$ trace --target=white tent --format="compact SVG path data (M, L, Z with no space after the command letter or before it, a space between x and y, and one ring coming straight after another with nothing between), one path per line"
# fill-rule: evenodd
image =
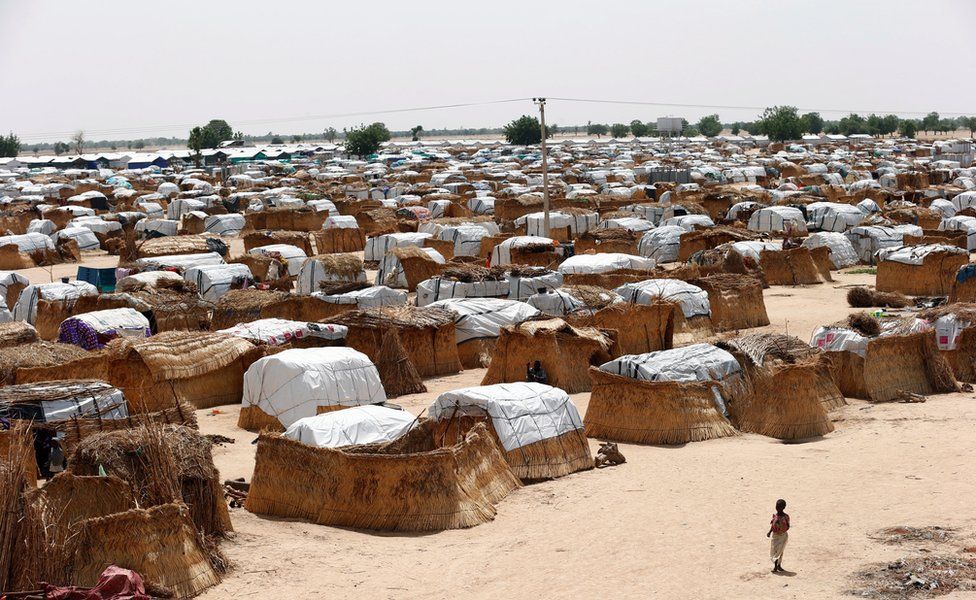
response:
M86 330L100 334L108 334L113 333L118 337L144 338L150 336L150 324L146 316L132 308L122 307L78 314L66 319L61 323L59 331L59 342L72 343L90 349L94 349L88 346L91 340L78 336L78 332Z
M308 258L304 250L296 246L287 244L271 244L269 245L252 248L248 253L252 255L262 255L272 257L279 256L287 262L288 266L289 275L294 277L300 273L302 266Z
M325 348L290 349L259 359L250 366L245 374L242 407L257 407L265 413L276 418L286 428L303 418L317 415L320 407L348 407L382 403L387 400L377 369L365 354L347 347L327 347Z
M222 236L232 236L238 234L245 227L245 220L244 216L238 213L208 215L204 221L204 228L206 232Z
M313 256L304 261L299 272L296 282L295 293L302 295L309 295L315 292L319 291L319 284L323 281L335 281L364 282L368 279L365 270L361 270L353 279L349 277L326 272L325 267L318 256Z
M334 304L353 305L359 309L382 306L401 306L406 304L407 298L407 293L384 286L374 286L339 294L326 294L322 292L315 292L310 296L321 301Z
M380 260L375 281L375 285L384 285L395 288L404 288L408 287L407 278L402 264L395 254L388 253ZM438 251L433 248L429 248L421 247L420 250L426 253L432 260L438 264L446 264L446 259Z
M55 233L56 238L60 241L71 239L77 243L80 250L87 251L98 250L100 247L100 243L92 230L82 227L67 227Z
M424 233L404 232L406 233L391 233L367 238L364 251L364 260L371 261L379 261L383 259L392 248L411 246L423 247L426 239L432 237L432 234Z
M583 428L579 412L567 393L561 389L538 383L516 382L458 389L440 394L427 411L431 419L438 421L468 416L489 418L501 444L506 452Z
M442 300L430 304L429 306L451 310L458 315L455 322L457 344L474 339L498 337L502 327L513 325L541 314L538 310L523 302L503 299L485 298L463 298Z
M135 262L140 266L160 269L169 268L184 270L192 267L222 265L226 264L221 255L215 252L207 252L209 253L192 254L170 255L141 258Z
M569 227L570 237L576 237L587 231L596 227L599 222L599 216L597 212L576 212L568 213L555 210L550 212L550 229ZM521 216L515 219L514 224L519 227L526 226L526 234L530 236L544 236L544 212L536 212Z
M511 285L509 279L491 280L468 282L457 281L452 279L444 279L440 277L434 277L418 283L416 291L418 306L425 306L441 300L456 298L508 298L511 293Z
M802 211L798 208L786 206L771 206L757 210L751 215L748 225L748 230L763 232L791 232L799 234L806 233L807 227Z
M807 220L809 228L823 231L836 232L843 232L856 226L865 218L865 214L855 206L850 204L827 202L816 202L807 206Z
M944 231L965 231L967 240L967 249L971 251L976 250L976 217L964 215L960 216L955 216L944 219L940 222L938 229Z
M184 279L197 285L199 295L205 300L215 302L231 288L236 283L238 287L246 287L253 279L253 275L247 265L235 263L234 264L201 265L187 268L184 273Z
M685 317L690 318L703 315L710 316L710 306L707 293L702 289L689 283L675 279L651 279L642 282L628 283L616 288L615 292L625 300L637 304L653 304L660 301L678 302Z
M12 311L15 306L8 306L8 291L11 286L29 286L30 282L26 277L14 271L0 271L0 323L5 323L15 320ZM16 299L9 304L16 305Z
M27 253L44 250L55 250L53 242L48 236L41 233L28 233L21 235L14 235L0 236L0 246L11 245L16 245L18 248L18 252Z
M550 238L538 236L516 236L505 240L493 248L491 255L490 264L493 266L504 266L512 264L511 252L513 248L522 248L532 246L550 246L554 249L558 247L555 242Z
M638 251L641 256L653 259L658 263L674 262L678 260L681 235L687 232L685 228L675 225L663 225L645 233L639 242Z
M624 269L650 270L656 266L655 259L621 253L598 253L596 254L580 254L568 258L558 266L559 272L565 275L572 274L599 274Z
M412 429L418 421L414 415L406 411L375 405L364 405L326 413L300 419L287 428L281 436L315 447L339 448L345 446L387 442L397 439Z
M345 339L348 333L348 327L342 325L306 322L275 318L265 318L245 323L241 323L227 329L219 330L219 333L232 335L270 346L278 346L298 340L313 338L319 338L325 340L338 340Z
M850 240L861 262L874 265L876 252L883 248L903 245L903 239L906 234L921 236L923 232L922 228L914 225L907 225L885 226L872 225L855 227L844 234ZM952 217L957 220L960 217Z
M164 236L174 236L178 234L179 228L181 223L177 220L150 218L146 218L137 222L135 226L135 232L145 234L153 233Z
M710 217L706 215L694 214L686 214L672 217L664 220L662 224L666 226L677 226L681 227L687 231L693 231L698 227L714 227L714 223Z
M638 217L617 217L602 221L600 225L601 229L624 229L637 233L651 230L655 227L654 223L646 219Z
M802 246L812 249L825 246L829 248L829 257L834 268L840 269L852 266L858 263L858 256L850 240L841 233L833 232L821 232L812 234L802 242Z
M731 243L729 247L733 251L744 257L753 259L758 264L761 257L761 252L766 251L776 251L781 249L781 246L777 243L765 241L750 241L740 241Z
M67 283L57 282L30 285L22 290L14 308L13 316L16 320L25 321L31 324L35 323L38 300L55 301L72 300L84 296L98 296L98 291L95 286L87 282L75 280Z

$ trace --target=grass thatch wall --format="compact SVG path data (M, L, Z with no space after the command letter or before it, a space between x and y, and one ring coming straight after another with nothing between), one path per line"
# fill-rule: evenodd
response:
M757 278L746 275L718 274L691 280L690 283L704 289L708 295L711 312L711 320L714 330L720 332L766 326L770 323L764 302L762 282Z
M0 385L8 385L28 381L42 381L42 379L24 379L23 371L28 370L54 367L89 357L90 353L77 346L44 341L0 347ZM49 380L62 379L56 368L51 370ZM93 377L89 374L86 378Z
M329 215L328 211L317 212L310 208L303 207L298 209L287 208L269 209L245 214L245 231L262 230L310 232L321 230Z
M735 435L735 429L716 409L713 391L714 384L703 382L641 381L604 372L594 367L589 370L593 383L591 397L584 420L586 435L591 438L647 444L679 444Z
M879 292L898 292L912 296L948 296L952 290L957 270L969 262L969 256L964 254L934 253L924 257L922 265L910 265L887 260L879 262L877 268L876 287Z
M463 368L468 369L484 368L489 366L497 342L497 338L482 338L465 341L457 345L457 350L458 356Z
M617 303L606 307L590 315L575 315L567 317L567 321L575 326L592 327L616 331L617 350L620 355L629 354L640 354L672 348L674 341L675 312L681 312L671 303L661 303L650 305L639 305L628 303Z
M926 395L956 391L957 385L949 365L937 350L933 331L907 335L880 337L869 342L863 369L864 384L870 400L879 402L892 400L902 392L908 392Z
M547 373L549 385L562 389L570 394L591 391L591 382L586 372L590 366L602 364L610 360L613 353L615 331L586 328L575 329L561 320L552 320L545 323L555 322L562 323L562 327L557 328L535 329L531 321L514 326L502 328L486 373L481 383L485 385L525 381L527 365L539 360Z
M792 249L773 251L764 250L760 254L760 265L765 281L770 285L804 285L821 283L828 280L814 262L810 249L802 247Z
M252 249L273 244L286 244L298 247L304 251L307 257L313 255L311 243L308 232L303 231L271 230L258 230L244 233L242 236L245 252L249 253Z
M280 517L304 519L318 524L393 531L429 531L470 527L493 520L496 511L493 505L521 486L496 443L483 427L476 427L456 446L438 447L429 425L423 424L395 442L363 446L350 446L342 449L316 448L274 435L264 434L259 438L254 474L245 507L254 513Z
M529 482L557 478L576 472L593 468L594 464L584 429L578 429L504 452L490 418L486 414L482 417L466 416L456 416L433 423L435 439L446 445L460 443L472 428L481 423L498 443L509 465L516 476L524 482Z
M331 228L313 232L312 235L315 245L316 254L360 252L364 250L366 237L364 231L359 228Z

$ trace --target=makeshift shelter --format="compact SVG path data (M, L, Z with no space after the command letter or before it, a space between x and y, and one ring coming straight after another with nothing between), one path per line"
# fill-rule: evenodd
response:
M0 271L0 324L10 322L14 320L13 312L12 312L23 289L30 285L29 280L21 274L11 271Z
M922 228L914 225L902 225L888 226L873 225L869 226L859 226L851 229L844 234L852 244L861 263L874 265L875 261L875 255L882 248L902 246L904 235L922 236L923 232Z
M795 248L780 250L763 250L760 254L759 264L763 277L768 285L787 285L791 286L817 284L832 280L829 273L829 268L819 268L814 258L814 252L820 252L825 259L829 250L825 247L811 249L803 246Z
M318 315L317 320L327 319L346 311L358 308L366 308L380 306L401 306L406 304L407 298L406 292L382 286L363 287L350 284L351 290L335 290L312 293L310 305L314 305L314 313Z
M647 232L642 236L638 245L638 252L640 256L653 259L658 263L674 262L678 260L681 236L687 232L683 227L674 225L670 226L661 226Z
M258 231L250 231L242 236L244 244L244 252L251 253L255 248L281 245L285 245L297 248L301 250L308 256L313 255L311 242L307 232L293 231L282 231L260 230Z
M653 270L657 263L652 259L638 256L613 253L599 253L601 254L583 255L578 254L568 258L559 265L558 269L563 275L580 274L597 274L611 272L624 269L633 270Z
M672 348L674 344L675 315L680 311L671 302L659 302L648 304L638 304L620 301L608 304L594 310L579 312L566 318L569 323L578 327L593 327L603 330L616 331L614 354L639 354Z
M250 430L269 428L283 430L302 418L346 407L384 403L387 398L376 367L366 355L351 348L330 347L322 348L290 349L264 357L254 362L244 375L243 397L238 426Z
M195 284L201 297L210 302L216 302L225 294L232 289L246 288L253 283L253 276L247 265L241 264L222 264L218 265L204 265L187 268L184 273L184 279Z
M281 437L300 442L309 446L323 448L339 448L347 446L389 442L401 437L418 424L418 418L406 411L378 405L365 405L325 413L300 419L283 432Z
M367 280L362 260L357 254L327 254L323 255L312 256L303 263L297 278L295 293L303 295L309 295L320 290L320 285L322 281L337 282L363 282Z
M614 303L624 302L622 298L614 292L593 286L567 286L567 287L554 290L545 290L532 295L525 301L531 306L550 316L562 316L572 313L580 312L591 314Z
M877 252L877 268L876 289L882 292L898 292L913 296L948 296L950 292L958 270L969 263L969 252L958 247L939 244L883 248Z
M967 264L959 268L953 281L948 300L949 303L966 302L976 302L976 264Z
M55 339L62 321L74 314L95 310L98 302L98 289L90 283L76 280L68 283L58 282L29 285L22 290L15 306L13 314L14 318L34 325L42 339Z
M797 234L805 234L807 230L806 221L802 211L798 208L787 206L770 206L754 211L749 220L748 229L752 231L776 233Z
M828 202L815 202L806 206L807 214L807 224L810 229L828 232L842 233L859 225L866 216L859 208L851 204Z
M454 318L458 356L464 368L480 368L488 365L498 336L502 327L519 323L525 320L540 315L539 311L523 302L490 298L465 298L442 300L432 303L429 307L451 310L458 315Z
M223 492L219 473L213 463L211 442L196 430L187 426L151 424L152 425L102 432L91 435L79 442L70 459L70 471L77 475L99 475L104 473L118 477L129 485L133 496L143 508L174 500L183 502L189 510L194 526L208 535L220 535L233 530ZM179 496L171 499L163 492L172 488Z
M323 324L275 318L265 318L246 323L242 323L226 329L219 330L218 333L240 337L253 343L271 347L288 345L290 347L316 347L344 345L348 330L345 326L332 324Z
M250 249L247 254L267 256L286 261L288 268L288 274L293 277L297 276L301 270L302 266L309 257L302 248L287 244L271 244Z
M750 393L729 404L730 421L740 430L785 440L805 439L825 435L835 429L826 411L847 404L831 375L830 361L823 352L794 337L780 334L752 334L734 338L718 345L734 355L750 381Z
M493 266L503 266L511 264L519 264L537 266L549 266L557 264L562 260L562 253L556 241L546 237L530 236L518 236L505 239L494 247L491 251L489 264Z
M166 271L154 271L130 275L118 281L114 294L100 296L100 302L119 303L139 311L148 318L151 331L155 334L163 331L182 330L195 331L209 328L211 304L200 298L196 284L185 280L177 273Z
M61 262L52 239L41 233L27 233L20 235L0 235L0 269L7 270L14 270L30 268L36 266L35 258L47 261Z
M403 373L388 369L384 362L391 360L388 335L396 335L409 363L421 379L458 373L462 368L458 354L455 326L455 315L448 310L429 307L398 306L369 308L346 312L336 316L331 321L348 329L347 345L366 354L378 368L386 390L390 395L397 396L409 392L402 387L406 384Z
M650 305L663 302L677 304L681 310L675 312L674 325L674 344L682 345L702 340L714 334L711 318L711 311L708 295L702 288L677 279L648 279L640 282L624 284L614 290L627 301L636 304Z
M976 305L969 303L951 303L923 311L919 316L931 323L935 331L936 344L942 357L948 362L956 379L968 383L976 383L976 330L973 326L976 321Z
M415 291L418 284L439 273L446 260L438 251L432 248L411 246L392 248L380 261L375 281L376 285L383 285L394 288L405 288L409 291Z
M548 383L569 393L590 391L590 381L586 374L587 367L608 361L614 352L615 332L588 327L575 327L558 318L539 320L531 320L501 328L487 371L481 385L518 382L524 381L526 377L526 365L539 361L548 376Z
M103 381L91 380L58 380L25 384L0 386L0 417L30 421L34 426L68 420L76 417L104 419L122 419L128 416L127 404L124 396L120 390Z
M228 255L228 245L218 236L206 234L187 235L160 237L147 240L138 244L138 257L143 258L158 258L174 256L215 253L224 258Z
M57 367L88 356L88 352L76 346L45 341L38 341L33 341L21 344L14 344L0 347L0 385L6 385L22 382L18 378L18 371L36 368ZM8 333L13 324L0 325L0 334ZM56 369L52 369L49 379L62 379L65 375L58 375Z
M426 233L407 232L405 233L390 233L367 238L364 251L364 260L369 261L380 261L386 256L389 251L395 248L410 246L423 247L425 240L432 237L432 234Z
M256 514L308 520L317 524L387 531L430 531L470 527L493 520L496 510L493 506L521 485L492 436L481 426L476 426L455 446L444 446L438 442L432 423L426 422L392 442L336 448L315 448L274 434L262 434L258 441L255 469L245 507ZM364 484L371 491L363 494Z
M680 237L677 261L688 261L697 253L715 248L727 244L740 245L752 243L756 238L758 234L749 231L730 227L721 226L707 229L683 232Z
M170 331L140 340L121 338L112 341L98 353L84 353L80 358L49 367L19 368L16 375L18 383L69 378L97 378L108 382L122 390L129 404L130 411L136 413L159 411L173 406L178 402L186 402L198 408L207 408L223 404L237 403L241 397L243 373L262 350L243 339L218 333L179 331Z
M889 401L906 392L926 395L956 391L956 385L950 365L939 354L934 335L926 323L920 332L914 325L906 330L890 329L875 337L869 337L846 326L829 326L817 328L812 335L811 345L827 352L831 359L834 379L844 396L879 402Z
M593 461L578 410L566 392L559 388L537 383L519 382L458 389L441 394L429 408L428 413L440 435L450 441L460 441L477 423L483 423L489 432L497 439L512 470L523 481L550 479L593 468Z
M762 282L756 277L745 275L720 273L690 280L690 283L704 290L708 296L711 322L715 331L719 332L765 326L770 324L764 301Z
M853 266L858 263L859 258L850 240L841 233L833 232L822 232L812 234L803 240L801 246L812 249L823 247L828 247L828 257L833 268L836 269L841 269Z
M150 321L142 314L131 308L116 308L111 309L84 313L70 317L62 322L59 328L58 342L77 345L87 350L94 350L103 348L108 342L119 337L145 338L151 336Z
M590 253L618 253L643 256L638 248L641 237L640 233L623 228L616 228L612 229L596 229L588 231L575 239L574 245L576 254Z

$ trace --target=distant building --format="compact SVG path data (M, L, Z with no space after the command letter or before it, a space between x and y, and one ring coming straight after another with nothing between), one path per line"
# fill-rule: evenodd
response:
M683 125L684 119L680 117L659 117L657 120L657 131L663 135L679 135L683 129Z

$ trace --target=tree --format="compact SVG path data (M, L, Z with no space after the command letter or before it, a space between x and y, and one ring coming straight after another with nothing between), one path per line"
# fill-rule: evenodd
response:
M956 119L952 118L948 118L944 119L939 120L938 128L940 132L954 132L958 127L958 123Z
M137 140L134 144L134 148L138 150L140 150L144 148L146 143L142 140Z
M645 124L639 120L636 119L630 122L630 130L634 137L645 137L648 135L649 127Z
M723 126L717 114L713 114L702 117L697 124L697 128L701 134L707 137L714 137L720 134L723 128Z
M604 124L593 124L588 122L586 131L587 135L595 135L599 138L603 135L607 135L609 132L609 127Z
M938 126L940 117L937 112L933 111L926 115L921 121L920 126L922 130L926 132L935 131Z
M203 128L198 126L191 129L188 138L187 146L194 152L193 157L196 165L199 169L201 156L200 154L201 150L204 146L204 133Z
M615 123L610 126L610 132L613 138L617 138L618 139L626 137L630 131L630 126L619 123Z
M538 119L524 114L523 116L505 125L503 129L507 142L514 145L531 145L541 143L541 126ZM551 132L547 132L547 137L551 137Z
M324 134L324 138L330 143L334 142L337 136L337 131L334 127L330 127L325 130Z
M419 141L420 135L424 130L421 125L417 125L410 129L411 137L412 141Z
M294 143L298 143L302 141L302 136L300 135L293 135L290 140Z
M970 137L972 137L976 128L976 117L960 117L960 126L969 130L970 134Z
M82 154L84 149L85 143L85 138L83 130L79 130L72 136L71 140L72 144L75 154Z
M915 138L917 132L918 126L917 121L910 119L901 121L899 126L899 130L902 136L908 138Z
M805 114L801 117L803 121L803 126L804 130L812 134L818 134L822 132L824 127L824 120L818 112L811 112Z
M368 126L362 125L358 128L353 129L346 132L346 149L348 153L356 156L363 157L376 153L379 149L381 143L390 139L390 133L383 123L376 122Z
M224 120L220 119L213 119L208 122L204 129L208 132L214 142L213 146L208 147L216 147L221 142L233 139L234 134L233 130L229 124Z
M732 135L738 135L741 129L740 124L741 126L740 122L736 122L731 125L730 132L731 130Z
M701 133L696 126L692 125L687 125L682 129L682 134L686 137L693 137L697 136Z
M804 127L795 107L791 106L775 106L766 109L760 117L759 121L762 132L772 140L779 141L796 140L802 137Z
M63 142L57 141L53 146L53 150L56 156L60 156L60 155L70 151L70 146Z
M560 130L558 124L553 123L553 124L546 124L547 139L557 134Z
M272 145L279 145L284 143L282 138L278 135L276 134L272 136L272 138L270 142Z
M899 130L900 120L897 115L890 114L883 117L880 124L880 133L885 136L890 135Z
M838 125L840 134L847 136L858 134L864 134L868 132L868 125L866 119L855 113L851 113L839 121Z
M21 149L21 143L18 136L17 136L11 132L6 136L0 136L0 157L16 157L19 153Z

